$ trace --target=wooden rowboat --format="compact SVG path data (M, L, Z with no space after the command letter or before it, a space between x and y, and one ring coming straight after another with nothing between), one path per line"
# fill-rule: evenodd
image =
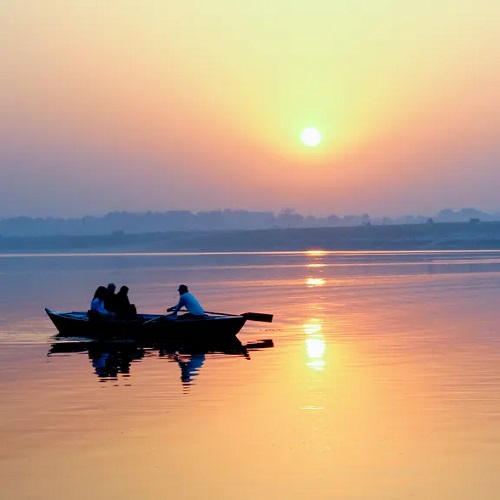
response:
M145 314L138 314L135 319L89 319L87 312L77 311L72 312L56 311L45 308L46 312L58 331L58 336L71 337L84 337L94 339L121 339L148 338L168 339L177 338L194 338L226 339L235 337L244 325L247 320L256 321L272 322L273 315L258 313L245 313L237 315L208 312L203 318L187 317L171 315Z

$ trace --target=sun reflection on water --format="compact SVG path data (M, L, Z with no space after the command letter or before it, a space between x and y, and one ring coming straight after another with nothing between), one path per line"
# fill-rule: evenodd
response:
M306 335L311 335L321 333L322 329L322 325L321 320L317 319L312 319L307 323L303 324L303 328Z
M327 255L328 252L324 250L309 250L305 253L309 256L317 257L318 256L323 256Z
M322 334L322 324L321 320L313 318L309 322L304 324L303 328L306 335L305 343L308 360L306 365L315 370L320 371L324 369L326 365L324 358L326 347L326 343Z
M310 263L305 266L308 268L321 268L326 267L326 264L322 263Z
M326 364L323 358L326 346L324 339L320 338L307 338L306 341L306 347L308 356L310 360L308 361L307 366L314 369L319 371L324 369Z
M326 280L322 278L315 278L309 277L311 278L307 278L306 283L308 286L309 287L315 287L322 286L326 284Z

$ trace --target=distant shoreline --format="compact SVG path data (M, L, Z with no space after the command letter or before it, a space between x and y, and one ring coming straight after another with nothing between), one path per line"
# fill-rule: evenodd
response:
M118 252L214 252L259 251L296 251L319 250L358 251L394 250L500 250L500 222L483 222L479 223L440 223L426 224L312 228L292 228L286 229L164 232L137 234L117 233L101 236L5 237L0 238L0 254L35 252L39 253Z

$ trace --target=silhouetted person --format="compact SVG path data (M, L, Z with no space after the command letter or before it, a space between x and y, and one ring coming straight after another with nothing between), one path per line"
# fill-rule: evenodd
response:
M115 295L116 285L113 283L109 283L106 288L107 292L104 302L105 309L111 312L117 312L116 303L116 293Z
M98 319L102 317L110 317L114 316L114 313L108 310L105 306L105 301L108 294L108 290L103 286L99 286L96 290L93 298L90 305L90 309L87 314L90 319Z
M126 319L133 319L137 317L136 305L130 303L128 295L129 288L126 286L122 286L119 291L115 296L115 309L117 314L119 318Z
M172 311L172 315L176 315L179 310L183 307L189 312L181 316L181 318L203 318L205 314L204 310L198 301L192 293L190 293L187 286L183 284L181 284L178 289L180 297L178 304L174 306L167 309L168 312Z

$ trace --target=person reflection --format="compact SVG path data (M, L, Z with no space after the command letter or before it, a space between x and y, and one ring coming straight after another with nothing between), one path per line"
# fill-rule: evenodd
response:
M183 384L188 385L192 383L194 376L195 378L198 374L205 361L206 355L203 353L199 353L197 354L191 354L188 361L183 360L182 358L178 357L177 361L180 367L181 371L181 380Z
M181 376L180 378L184 386L188 386L193 382L193 378L197 376L206 359L206 352L179 353L178 351L169 351L169 349L163 348L159 348L159 356L174 360L178 363L181 371Z
M89 356L91 359L95 372L95 374L102 378L107 377L115 377L117 374L117 370L114 365L112 357L109 353L105 352L95 353L92 356L89 350Z
M124 348L101 345L94 345L89 347L88 352L89 359L90 359L96 375L101 378L116 378L119 374L129 374L132 361L140 359L145 355L144 349L135 347L133 348Z

